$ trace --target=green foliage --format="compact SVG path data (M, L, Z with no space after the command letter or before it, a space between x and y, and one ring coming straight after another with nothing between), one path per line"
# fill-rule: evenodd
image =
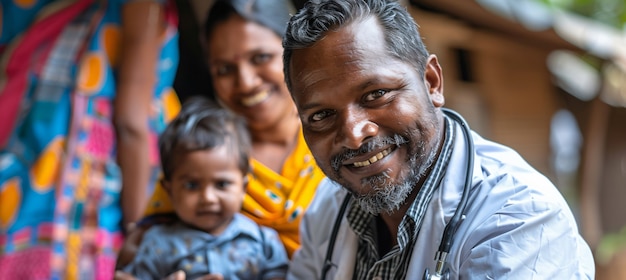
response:
M612 26L618 29L622 30L626 28L626 0L537 0L553 7L559 8L585 16L598 21Z
M615 254L626 247L626 226L621 231L604 235L597 249L596 254L596 258L599 263L608 263Z

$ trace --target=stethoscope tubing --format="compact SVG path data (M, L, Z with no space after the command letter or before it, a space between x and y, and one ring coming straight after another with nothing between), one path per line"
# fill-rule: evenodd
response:
M467 148L467 163L464 186L462 197L454 214L444 229L440 244L437 252L435 255L436 266L434 275L430 275L427 268L425 271L423 279L449 279L449 271L444 272L447 256L451 249L455 234L461 223L465 218L465 211L467 207L470 189L471 189L472 176L474 161L474 145L471 136L471 130L465 119L456 112L452 110L444 108L443 110L446 115L461 125L463 133L465 144Z
M466 147L468 147L467 160L467 164L464 187L461 199L453 216L445 228L441 243L439 247L439 251L448 253L452 245L453 238L461 222L462 222L469 195L469 191L471 187L472 176L474 161L474 147L469 126L465 120L457 113L448 109L443 109L447 116L453 119L462 126Z

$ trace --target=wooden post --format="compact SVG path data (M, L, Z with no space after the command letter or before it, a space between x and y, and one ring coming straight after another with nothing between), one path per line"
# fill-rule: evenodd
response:
M605 158L605 151L604 147L606 142L608 123L611 107L597 97L592 102L584 140L583 160L581 171L580 199L581 223L582 235L589 244L592 250L596 249L603 235L601 216L599 207L600 191L602 184L602 178L603 166Z

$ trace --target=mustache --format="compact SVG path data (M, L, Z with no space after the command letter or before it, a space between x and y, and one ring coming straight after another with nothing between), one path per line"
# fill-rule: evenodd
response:
M409 141L407 138L399 134L394 134L393 136L381 137L377 137L365 143L357 149L344 149L337 154L332 157L331 162L331 166L334 171L338 171L343 164L343 162L354 157L365 154L370 153L375 150L385 146L392 145L399 146L408 143Z

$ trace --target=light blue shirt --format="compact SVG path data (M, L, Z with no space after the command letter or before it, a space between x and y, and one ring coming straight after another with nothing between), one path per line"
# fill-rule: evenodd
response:
M465 218L455 235L452 247L448 255L446 268L450 270L450 279L593 279L595 274L594 260L590 249L579 233L575 219L568 205L559 191L547 178L532 168L512 149L484 139L472 132L474 144L474 162L471 188ZM435 257L445 226L453 215L462 196L467 164L467 147L463 140L462 129L458 125L453 153L441 184L431 199L412 253L406 279L421 279L427 267L432 274L435 268ZM304 216L300 227L301 247L294 255L289 270L288 279L319 279L330 238L330 234L340 206L347 192L335 183L327 179L318 186L316 196ZM335 243L331 268L325 279L352 279L358 242L357 237L343 216Z
M287 270L288 260L286 251L275 230L257 225L254 221L242 215L237 213L228 227L222 234L215 236L199 230L191 228L179 222L169 225L154 225L145 234L133 262L123 269L139 279L161 279L178 270L184 270L188 279L194 279L212 273L218 273L223 275L225 279L267 279L279 277L284 278Z

